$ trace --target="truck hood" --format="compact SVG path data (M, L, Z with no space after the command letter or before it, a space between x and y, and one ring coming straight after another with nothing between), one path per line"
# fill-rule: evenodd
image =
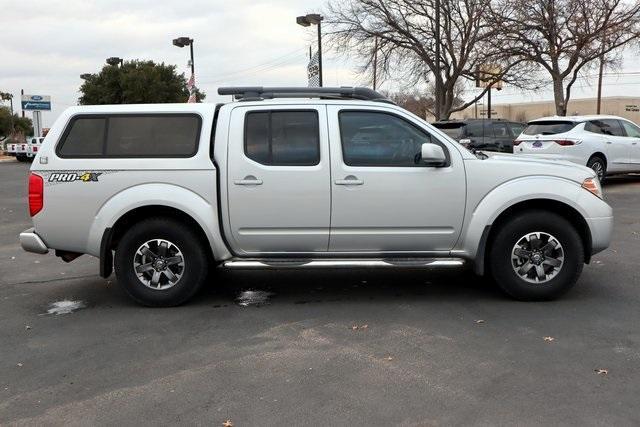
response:
M592 178L596 176L595 172L590 168L567 161L563 160L547 159L542 159L536 156L504 154L502 153L493 155L484 151L490 158L481 161L488 167L495 168L503 168L506 170L512 170L515 174L520 176L533 175L540 175L555 176L571 180L581 184L588 178Z

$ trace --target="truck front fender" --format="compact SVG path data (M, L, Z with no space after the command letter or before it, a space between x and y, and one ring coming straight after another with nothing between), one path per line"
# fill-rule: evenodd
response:
M579 213L583 218L587 217L586 211L577 201L582 189L577 183L564 179L544 176L534 177L529 176L525 178L519 178L505 182L489 191L485 196L472 206L468 207L468 219L465 223L460 239L452 254L466 258L474 261L476 274L484 274L484 254L491 228L496 219L510 208L523 202L551 200L566 205Z

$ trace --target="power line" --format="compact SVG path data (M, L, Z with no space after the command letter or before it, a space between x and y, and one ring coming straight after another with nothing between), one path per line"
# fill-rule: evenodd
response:
M226 72L221 74L209 76L200 74L202 78L203 77L215 80L225 79L226 77L239 75L240 74L254 74L261 71L265 68L271 68L282 64L290 60L294 55L298 55L302 50L306 50L306 48L298 48L293 51L287 53L283 55L253 66L238 70Z

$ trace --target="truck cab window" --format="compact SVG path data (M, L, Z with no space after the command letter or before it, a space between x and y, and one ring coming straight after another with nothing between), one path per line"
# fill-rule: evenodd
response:
M420 159L421 147L423 143L432 143L430 135L403 119L394 115L380 112L358 111L342 111L339 116L341 138L344 163L350 166L386 166L409 167L421 166Z
M247 157L261 164L272 166L308 166L317 165L320 160L319 130L318 115L316 111L260 111L248 113L245 117L245 133L244 150Z

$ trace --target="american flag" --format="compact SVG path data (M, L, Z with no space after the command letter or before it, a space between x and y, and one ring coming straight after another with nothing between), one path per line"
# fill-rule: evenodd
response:
M187 102L190 103L195 103L196 101L195 75L192 73L189 79L187 84L187 88L189 92L189 96Z
M307 68L308 74L308 87L320 87L319 74L319 64L318 51L312 56L310 60Z

